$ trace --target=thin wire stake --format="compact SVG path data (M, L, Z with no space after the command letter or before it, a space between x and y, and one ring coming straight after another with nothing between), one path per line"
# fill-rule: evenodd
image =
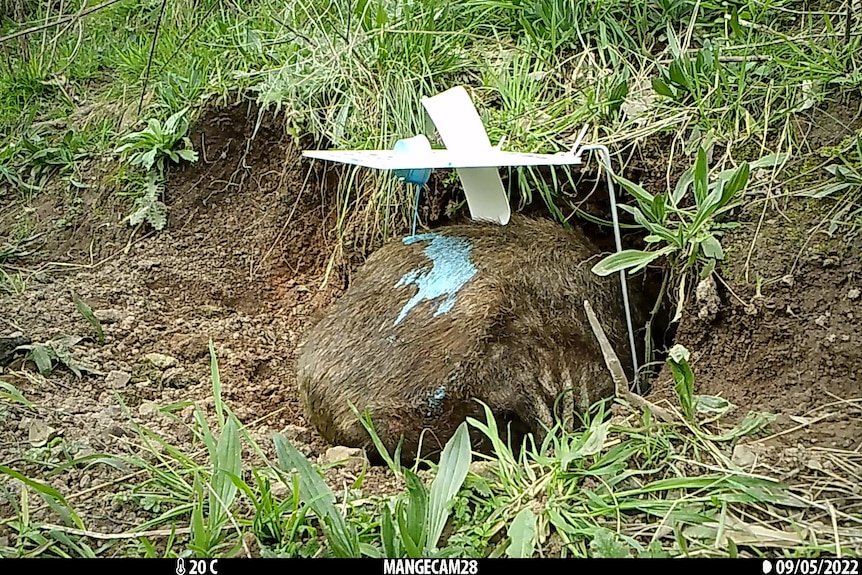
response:
M421 184L416 184L416 192L414 210L414 214L412 228L412 236L415 237L416 233L417 223L418 219L418 215L419 199L422 186Z
M586 145L581 148L580 152L592 150L598 151L602 154L605 167L614 232L616 247L618 252L622 251L621 239L613 180L610 153L605 145ZM631 316L625 270L620 270L620 277L623 299L633 363L635 384L635 390L637 394L641 394L640 380L638 376L638 362Z

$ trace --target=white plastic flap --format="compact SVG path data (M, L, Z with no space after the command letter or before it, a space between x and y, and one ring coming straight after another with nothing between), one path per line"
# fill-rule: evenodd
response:
M435 96L422 98L422 103L435 125L448 151L473 156L492 155L495 150L491 145L483 124L467 91L463 87L458 86ZM507 224L510 218L510 208L497 167L476 167L474 168L457 168L467 200L471 215L474 220L490 221L503 225Z

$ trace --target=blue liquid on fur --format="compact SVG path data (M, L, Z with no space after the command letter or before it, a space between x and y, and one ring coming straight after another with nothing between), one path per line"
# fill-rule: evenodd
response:
M429 409L426 413L426 417L430 417L441 409L446 395L446 387L442 384L432 393L428 400Z
M434 233L405 237L403 241L407 245L420 241L431 241L425 249L425 254L433 261L431 269L418 269L407 273L397 282L395 287L407 286L413 284L418 285L418 291L403 307L394 325L398 325L417 304L424 300L432 301L444 296L446 299L439 304L435 312L434 317L447 313L454 307L457 292L474 277L478 270L469 259L473 247L467 239L443 236Z

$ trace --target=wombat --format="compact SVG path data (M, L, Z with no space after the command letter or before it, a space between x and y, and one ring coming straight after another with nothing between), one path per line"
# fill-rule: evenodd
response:
M367 409L379 437L391 455L403 436L402 457L405 462L420 457L434 460L456 429L469 416L485 422L483 403L491 409L502 432L509 426L514 444L530 432L538 442L557 421L568 419L567 428L594 402L614 395L613 382L583 308L588 299L630 378L632 362L619 276L598 277L590 271L601 255L582 233L547 220L534 220L515 215L507 226L478 223L457 225L387 243L368 258L345 293L307 334L298 349L297 370L298 386L307 416L325 440L334 444L363 448L378 462L370 436L350 408L349 401L364 415ZM485 450L484 438L471 427L474 449Z

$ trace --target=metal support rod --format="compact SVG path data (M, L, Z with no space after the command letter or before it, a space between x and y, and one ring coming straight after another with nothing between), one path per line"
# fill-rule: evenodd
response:
M621 237L616 204L615 191L613 183L611 160L608 148L603 145L586 145L579 149L578 156L584 151L598 151L602 154L605 167L614 232L616 247L618 252L622 251ZM631 349L636 393L641 394L641 389L638 374L638 362L631 316L625 270L620 270L620 277L630 345Z
M418 211L420 194L422 186L421 184L416 184L416 192L414 209L414 213L412 227L412 236L415 237L418 218Z

